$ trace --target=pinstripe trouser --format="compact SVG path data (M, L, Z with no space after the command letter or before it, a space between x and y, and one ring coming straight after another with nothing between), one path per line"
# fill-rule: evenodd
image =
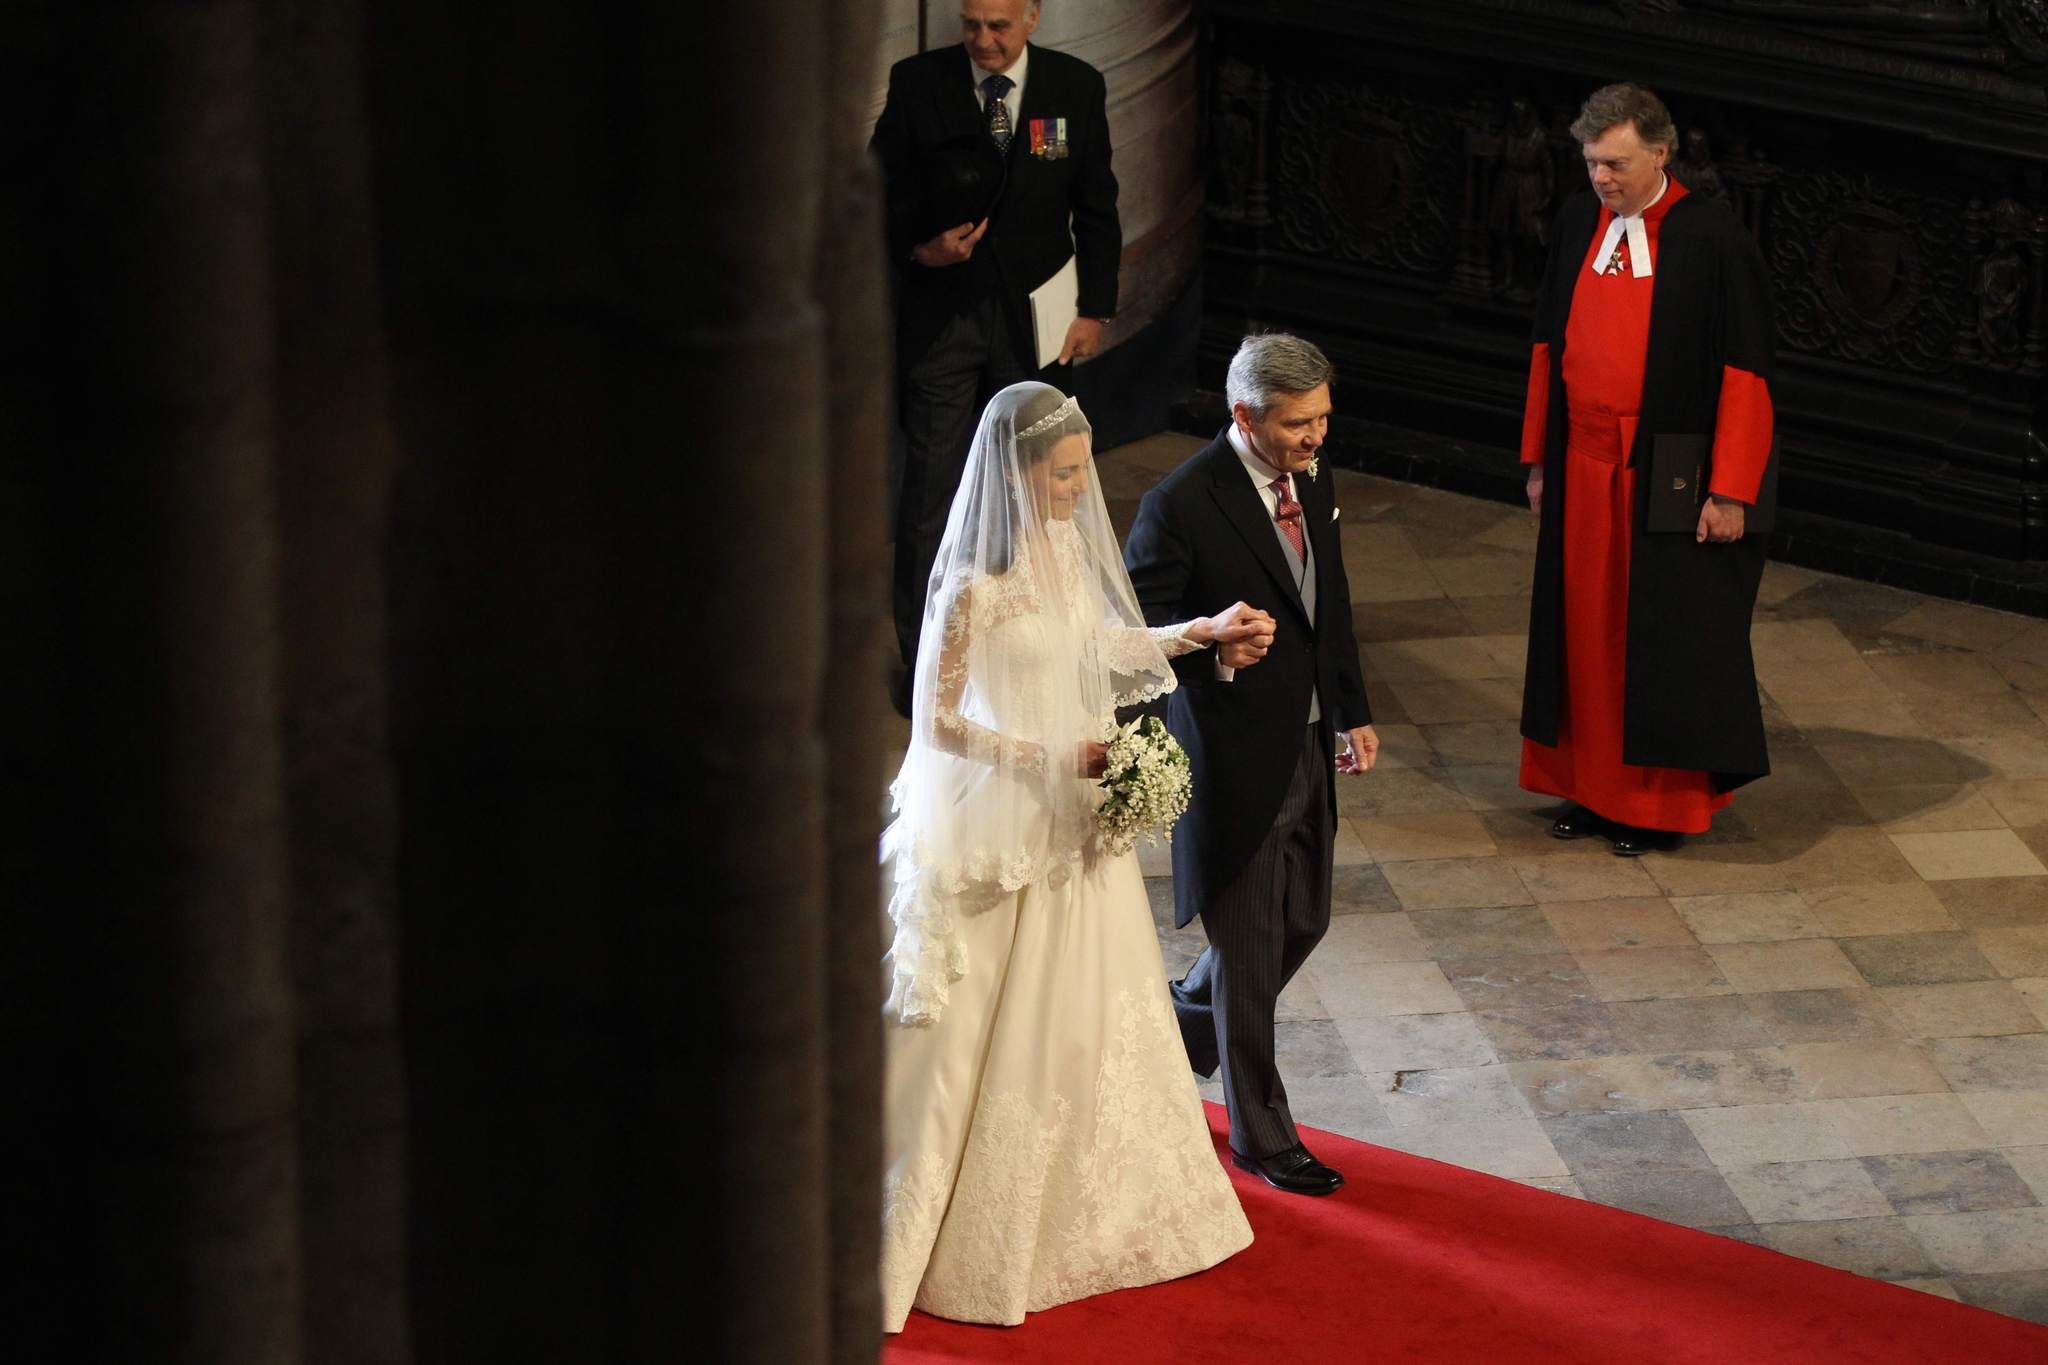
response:
M1333 827L1328 798L1333 762L1318 725L1307 726L1294 774L1271 828L1237 878L1198 910L1209 944L1183 978L1170 990L1191 1064L1204 1076L1222 1067L1232 1149L1249 1157L1271 1156L1299 1142L1276 1063L1274 1014L1277 997L1329 927Z

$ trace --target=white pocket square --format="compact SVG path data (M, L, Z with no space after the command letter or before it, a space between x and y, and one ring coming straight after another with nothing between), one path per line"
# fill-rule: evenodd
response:
M1333 507L1331 517L1332 522L1340 518L1341 512L1341 508Z

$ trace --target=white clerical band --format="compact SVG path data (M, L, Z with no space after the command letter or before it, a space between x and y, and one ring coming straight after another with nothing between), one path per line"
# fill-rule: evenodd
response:
M1604 274L1624 231L1627 235L1631 272L1636 279L1652 276L1652 260L1643 218L1639 214L1631 217L1615 216L1610 223L1601 245L1592 262L1593 274Z

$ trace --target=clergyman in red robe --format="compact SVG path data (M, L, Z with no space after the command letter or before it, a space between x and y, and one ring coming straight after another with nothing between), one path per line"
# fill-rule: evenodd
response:
M1538 304L1522 443L1530 506L1540 519L1522 719L1521 787L1568 801L1550 831L1561 839L1603 834L1623 856L1675 846L1683 834L1704 832L1737 787L1770 771L1748 633L1763 562L1762 543L1744 532L1773 448L1773 328L1767 272L1755 242L1732 212L1688 191L1665 172L1677 132L1661 100L1641 86L1615 84L1589 96L1571 133L1582 142L1592 193L1575 196L1559 212ZM1648 530L1650 454L1663 437L1708 437L1699 514L1680 532Z

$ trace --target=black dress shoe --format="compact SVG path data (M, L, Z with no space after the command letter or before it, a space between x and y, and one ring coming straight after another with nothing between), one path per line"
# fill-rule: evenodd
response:
M1273 1155L1262 1158L1249 1158L1232 1150L1232 1161L1238 1168L1257 1174L1269 1184L1285 1192L1316 1196L1329 1195L1344 1184L1340 1173L1317 1160L1300 1143Z
M1611 832L1611 852L1618 856L1638 857L1650 852L1667 852L1679 848L1684 836L1675 832L1616 825Z
M893 672L889 686L889 696L891 705L898 715L907 720L911 719L912 709L911 691L914 677L914 670L907 668Z
M1572 805L1552 821L1548 832L1552 837L1564 840L1582 839L1606 832L1608 828L1607 823L1599 816L1582 806Z

